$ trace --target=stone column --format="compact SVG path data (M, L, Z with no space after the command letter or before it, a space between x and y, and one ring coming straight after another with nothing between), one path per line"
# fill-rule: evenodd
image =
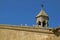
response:
M43 22L41 22L41 27L43 27Z
M46 30L48 28L48 24L46 22Z

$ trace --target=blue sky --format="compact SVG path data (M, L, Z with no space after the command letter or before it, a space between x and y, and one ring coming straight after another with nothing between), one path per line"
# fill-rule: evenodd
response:
M24 25L25 24L30 25L30 26L34 24L35 25L36 25L36 21L35 16L39 13L41 8L41 3L42 5L43 1L45 1L44 5L44 9L49 16L50 20L49 18L49 27L55 27L60 26L60 0L0 0L0 24L5 24L18 25L23 24Z

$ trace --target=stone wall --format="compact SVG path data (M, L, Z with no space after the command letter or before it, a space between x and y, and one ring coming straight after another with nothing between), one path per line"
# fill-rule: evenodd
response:
M38 28L29 28L29 29L28 28L25 28L25 30L23 30L23 28L19 27L19 31L17 26L17 29L15 27L9 27L7 26L7 27L5 26L3 27L3 26L0 26L0 40L57 40L58 39L59 40L60 39L60 36L58 37L54 35L52 32L50 32L48 33L48 31L46 30L45 31L47 31L47 32L40 32L40 29L38 30ZM26 29L28 29L27 31ZM36 31L37 29L38 31ZM32 30L32 29L34 29ZM20 28L21 28L21 29ZM36 30L35 29L36 29ZM34 30L35 30L35 31ZM42 31L43 31L43 30Z

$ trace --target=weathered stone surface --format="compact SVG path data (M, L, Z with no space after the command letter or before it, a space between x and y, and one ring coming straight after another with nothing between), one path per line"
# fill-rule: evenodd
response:
M56 36L52 31L49 31L49 29L38 28L30 27L18 27L12 26L14 27L8 26L2 26L4 25L0 26L0 40L57 40L58 39L59 40L60 38L60 36Z

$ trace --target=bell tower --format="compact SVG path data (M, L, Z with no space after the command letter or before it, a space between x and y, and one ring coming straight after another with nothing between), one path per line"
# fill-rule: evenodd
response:
M37 16L36 17L36 23L38 27L48 27L48 22L49 18L45 11L44 10L44 5L42 3L41 8L41 10Z

